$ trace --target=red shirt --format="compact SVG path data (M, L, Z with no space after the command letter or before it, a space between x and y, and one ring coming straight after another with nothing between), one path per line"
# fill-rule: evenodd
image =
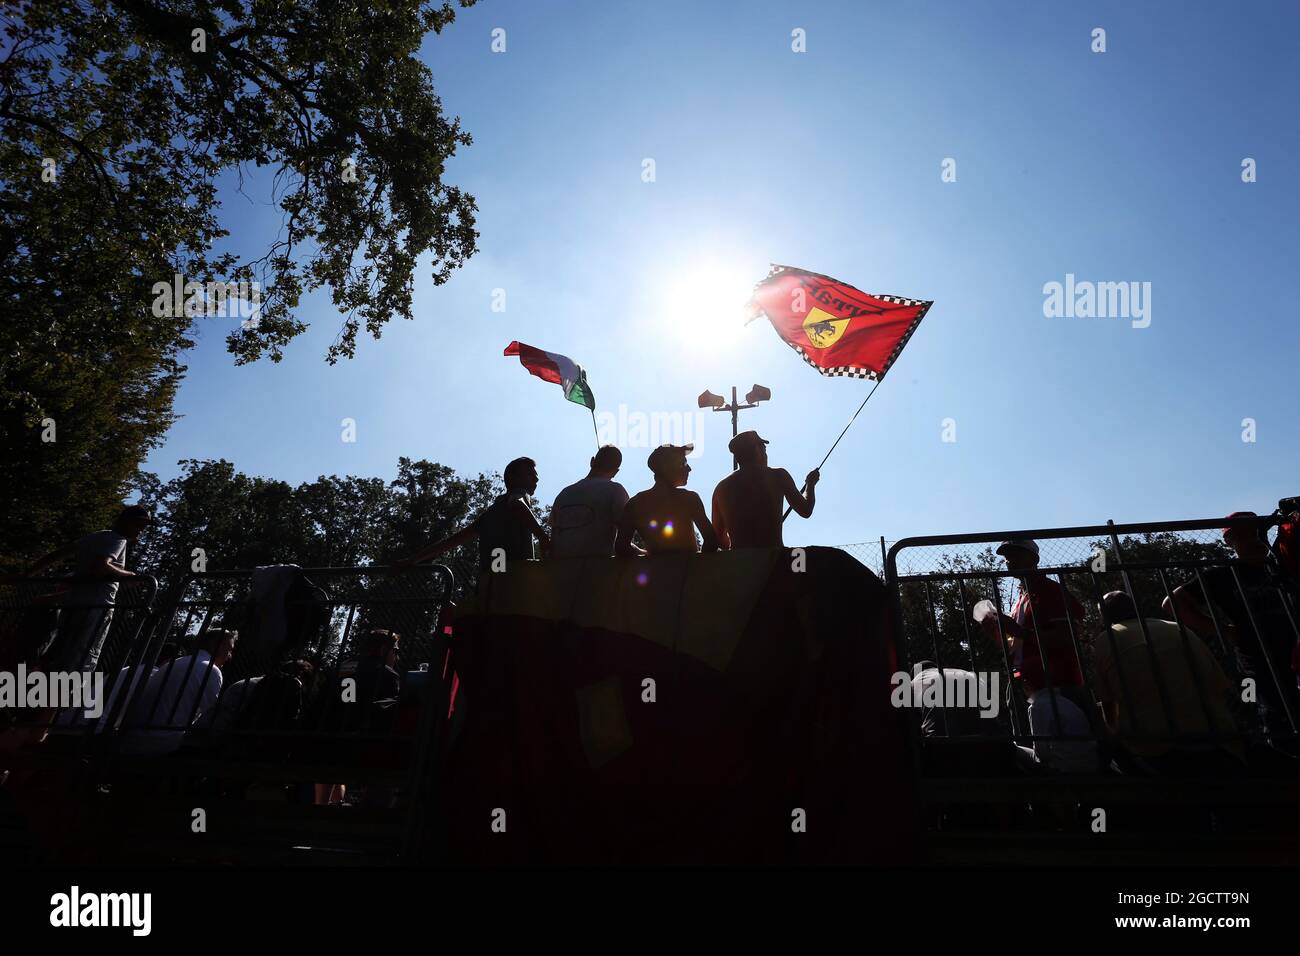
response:
M1012 610L1012 617L1024 632L1022 640L1023 655L1018 668L1030 694L1047 686L1038 643L1038 633L1050 630L1048 661L1052 686L1084 686L1083 676L1066 621L1068 615L1077 634L1085 612L1083 606L1056 581L1045 575L1036 575L1027 579Z

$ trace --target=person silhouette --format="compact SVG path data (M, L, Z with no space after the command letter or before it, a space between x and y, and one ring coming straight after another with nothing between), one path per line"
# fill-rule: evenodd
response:
M618 522L629 498L623 486L614 479L621 467L622 455L618 448L608 445L601 447L590 461L590 470L585 478L564 488L555 499L550 517L552 535L551 558L580 557L610 557L614 551Z
M767 441L751 430L736 435L728 445L740 468L717 484L712 500L713 524L723 549L763 547L784 547L782 504L786 501L796 513L805 518L811 516L815 505L815 487L821 475L815 468L806 477L807 497L800 493L788 471L768 466Z
M703 550L708 553L719 549L718 539L706 515L702 501L697 494L685 488L691 469L686 456L693 448L692 444L682 446L664 445L652 450L646 462L654 476L654 486L632 497L622 512L618 528L616 555L621 557L637 554L632 535L639 534L648 554L699 551L694 532L697 527L703 539Z
M58 635L52 644L43 649L50 670L91 672L95 670L110 628L120 585L137 585L149 580L126 567L126 551L155 520L147 508L137 504L123 507L109 529L91 533L41 558L26 573L33 578L47 569L71 559L76 563L70 590L60 600L61 613Z
M498 556L510 562L534 559L533 538L537 538L544 556L549 551L550 539L528 505L528 496L535 492L539 482L536 464L532 459L524 457L511 461L502 473L506 491L467 525L448 537L429 545L394 563L394 568L403 569L435 557L478 537L480 573L489 570Z

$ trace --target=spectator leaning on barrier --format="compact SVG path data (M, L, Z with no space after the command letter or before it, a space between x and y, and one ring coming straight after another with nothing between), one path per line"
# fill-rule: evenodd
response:
M1127 751L1158 772L1172 774L1231 773L1244 767L1244 748L1225 698L1232 685L1205 643L1187 628L1181 630L1175 622L1152 618L1140 619L1129 594L1115 590L1104 595L1101 607L1103 630L1092 646L1099 696L1108 728Z
M1284 599L1285 580L1268 548L1265 530L1254 512L1234 512L1228 519L1256 519L1237 523L1223 530L1223 539L1239 558L1233 566L1214 567L1199 573L1204 586L1193 577L1175 589L1172 600L1181 621L1209 640L1217 631L1234 651L1242 677L1254 679L1258 711L1266 732L1271 736L1294 731L1300 723L1300 696L1290 662L1297 637Z
M480 573L490 570L498 558L513 561L531 560L535 557L533 539L537 538L543 556L550 551L550 539L529 506L527 498L537 490L539 479L535 461L526 457L512 460L503 471L506 491L466 526L448 537L431 544L394 564L400 568L426 561L478 537Z
M1082 669L1071 637L1072 626L1076 634L1085 614L1082 604L1065 589L1062 583L1039 571L1039 546L1028 538L1004 541L996 550L1020 581L1020 593L1010 615L988 615L979 622L986 636L996 644L1000 626L1014 675L1021 679L1027 696L1030 731L1033 736L1089 737L1094 732L1095 707L1084 684ZM1031 754L1039 762L1067 772L1084 772L1096 769L1098 757L1094 739L1071 742L1036 742Z
M713 525L723 549L762 547L784 547L782 505L786 504L804 519L811 516L816 503L815 490L821 474L815 469L807 474L805 483L806 497L798 489L788 471L768 466L767 441L751 430L737 434L728 446L739 468L720 481L715 489L712 502Z
M649 554L700 551L694 532L699 530L705 553L719 550L718 538L697 494L685 488L691 471L687 456L695 446L688 444L683 446L663 445L652 450L647 460L647 466L655 477L653 486L633 497L623 511L618 530L616 553L620 558L637 554L638 550L633 541L638 534Z
M110 623L120 583L134 581L139 576L126 568L126 549L154 519L142 505L131 505L123 508L109 528L89 534L41 558L28 571L28 576L36 576L48 568L69 560L74 560L72 586L60 603L65 608L55 642L47 651L47 666L50 671L95 671Z
M1084 680L1070 635L1070 623L1077 627L1083 620L1085 609L1060 583L1038 570L1039 550L1037 543L1029 538L1002 542L997 551L1020 582L1020 593L1009 616L1002 614L1000 620L1002 635L1006 640L1013 669L1023 681L1027 692L1031 694L1047 686L1049 676L1052 686L1060 688L1082 688ZM981 621L985 634L996 642L999 624L996 616L990 615ZM1039 641L1046 647L1047 666L1045 672Z
M562 490L553 503L550 519L552 533L551 556L557 558L582 557L608 557L613 556L618 523L629 499L626 489L614 479L621 467L622 455L618 448L608 445L600 448L590 462L590 470L586 477Z

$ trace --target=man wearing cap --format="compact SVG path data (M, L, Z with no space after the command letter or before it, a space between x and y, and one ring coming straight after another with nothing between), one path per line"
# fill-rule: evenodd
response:
M782 505L787 502L796 513L805 518L812 514L815 504L815 488L820 476L818 470L811 471L806 478L807 497L800 493L787 470L768 466L766 441L750 429L735 436L728 446L740 467L720 482L714 492L712 504L713 524L723 549L763 547L784 547Z
M1202 570L1199 583L1194 575L1173 591L1173 604L1181 621L1209 641L1218 633L1235 655L1241 675L1255 680L1257 705L1262 723L1269 735L1292 732L1292 720L1300 727L1300 697L1289 661L1297 638L1283 598L1284 579L1271 556L1265 535L1266 527L1254 512L1235 512L1227 517L1233 524L1223 530L1223 539L1239 558L1234 567L1225 565Z
M646 463L654 475L654 486L631 498L621 515L615 553L621 557L635 555L637 551L632 540L634 534L639 534L648 554L698 551L695 534L697 527L703 539L703 551L708 552L719 550L718 540L698 495L684 488L691 470L686 456L693 448L692 444L681 446L665 445L653 449Z
M1070 635L1070 622L1077 628L1084 616L1084 608L1060 583L1039 571L1039 547L1032 539L1013 539L1001 543L995 552L1005 558L1008 569L1016 574L1021 586L1010 616L1002 615L1000 624L1013 662L1030 693L1046 686L1049 679L1053 686L1083 686L1083 677ZM999 621L993 614L980 621L986 634L996 641ZM1039 647L1040 638L1047 649L1046 673Z
M1020 582L1020 592L1010 615L987 615L980 622L986 636L996 644L1000 627L1014 675L1020 676L1029 704L1028 713L1031 735L1040 736L1088 737L1098 726L1098 714L1086 688L1080 662L1070 635L1081 626L1085 613L1082 604L1064 588L1063 584L1038 570L1039 548L1036 542L1029 538L1004 541L996 550ZM1097 753L1094 740L1082 740L1059 742L1035 742L1032 752L1038 761L1067 772L1088 772L1096 769Z
M58 604L65 609L57 637L50 650L49 669L53 671L94 671L111 621L119 584L140 577L126 568L126 550L154 520L148 510L139 504L123 507L110 528L89 534L43 557L28 570L32 577L50 567L70 559L74 562L72 586Z

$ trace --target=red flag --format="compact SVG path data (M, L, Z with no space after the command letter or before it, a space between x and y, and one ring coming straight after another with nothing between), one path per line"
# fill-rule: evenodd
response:
M780 337L823 375L879 379L887 372L933 303L892 295L871 295L830 277L789 266L773 265L767 278L756 286L748 306L750 321L765 314Z

